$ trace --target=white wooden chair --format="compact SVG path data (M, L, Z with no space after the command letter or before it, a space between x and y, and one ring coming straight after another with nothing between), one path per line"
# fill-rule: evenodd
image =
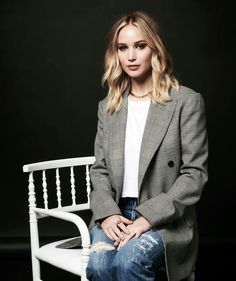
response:
M89 256L90 238L86 222L78 215L71 212L75 212L90 209L89 197L90 189L90 185L89 166L94 163L96 157L77 157L79 158L74 158L50 161L36 163L25 165L23 167L23 171L29 173L29 180L28 189L30 233L31 245L32 270L33 274L33 281L41 281L40 264L40 260L80 276L81 276L81 281L86 281L86 268ZM40 247L40 243L38 227L38 220L48 216L68 221L76 225L80 233L82 247L74 249L66 249L58 248L58 245L71 239L72 238L49 243ZM87 195L87 202L78 204L76 196L75 167L78 166L85 166L84 174L85 176L85 188ZM71 204L69 205L63 206L62 195L62 189L60 177L61 168L69 170L70 176ZM47 179L47 170L54 169L55 171L55 188L57 200L57 206L53 208L50 208L48 192L53 186L49 186ZM41 186L43 194L43 208L38 208L36 204L36 195L34 175L39 172L42 176L42 182Z
M29 173L28 195L29 207L31 250L32 265L33 281L41 281L40 264L40 260L79 276L81 276L81 281L86 281L86 268L89 256L90 240L89 232L86 224L82 218L77 214L71 213L74 212L81 211L90 209L89 195L90 193L90 185L89 166L93 164L96 158L92 156L90 157L82 157L41 162L25 165L23 167L23 171ZM78 228L81 238L81 249L77 248L64 248L59 246L68 242L72 245L74 239L78 241L78 237L61 240L57 241L41 246L40 245L38 226L38 220L49 216L71 222ZM87 194L87 202L78 204L76 196L75 167L79 166L85 166L85 184L84 188ZM62 201L62 189L60 177L60 173L61 169L69 169L70 175L71 203L72 204L63 206ZM34 176L37 172L41 173L42 183L40 187L43 192L43 208L38 208L36 204L36 194ZM57 206L53 208L49 208L48 191L51 188L55 188L57 200ZM51 169L55 169L55 186L49 186L47 182L47 170ZM194 281L195 279L194 271L185 281ZM166 273L166 268L163 266L158 269L162 272Z

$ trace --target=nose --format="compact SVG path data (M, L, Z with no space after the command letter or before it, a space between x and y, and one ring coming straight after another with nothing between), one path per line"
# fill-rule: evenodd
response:
M132 48L131 48L128 53L128 60L130 61L134 61L136 58L136 54L134 49Z

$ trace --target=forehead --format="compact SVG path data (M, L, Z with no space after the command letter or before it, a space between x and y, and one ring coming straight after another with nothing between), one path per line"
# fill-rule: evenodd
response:
M144 36L139 27L135 25L131 24L129 24L121 29L118 36L118 43L125 43L134 42L142 40L145 40Z

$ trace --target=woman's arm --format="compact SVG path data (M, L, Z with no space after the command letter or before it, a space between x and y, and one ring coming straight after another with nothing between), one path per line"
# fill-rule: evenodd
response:
M103 105L100 101L98 108L98 117L97 134L95 140L95 155L96 161L92 166L90 170L90 174L92 183L92 190L90 194L90 203L93 214L96 221L100 221L102 229L108 237L112 240L116 241L116 246L122 240L124 239L124 234L129 235L129 231L126 226L132 224L132 222L121 215L120 209L114 199L115 195L113 190L112 190L103 150L103 140L104 136L103 119Z
M95 155L96 160L90 169L90 173L92 185L92 189L90 197L91 208L96 222L97 221L113 215L120 215L121 212L117 204L114 199L115 198L115 194L114 190L112 190L108 172L104 156L103 147L104 130L103 125L103 116L105 108L105 103L101 101L98 106L98 117L97 132L94 145Z

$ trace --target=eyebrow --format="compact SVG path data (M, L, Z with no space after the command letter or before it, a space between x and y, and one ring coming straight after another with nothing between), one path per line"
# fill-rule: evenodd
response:
M135 44L143 42L146 43L146 41L144 40L140 40L135 42L133 43ZM121 43L123 42L119 43L117 44L119 45L126 45L126 43Z

